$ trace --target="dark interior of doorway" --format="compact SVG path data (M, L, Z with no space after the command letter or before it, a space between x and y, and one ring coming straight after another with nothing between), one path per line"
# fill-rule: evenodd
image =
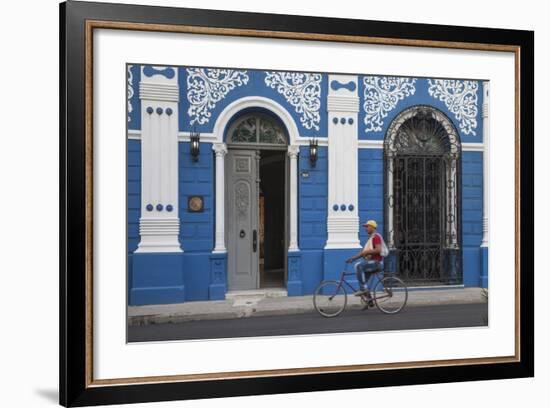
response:
M285 227L286 223L285 210L285 151L262 150L260 157L260 190L259 209L260 273L260 288L285 287Z

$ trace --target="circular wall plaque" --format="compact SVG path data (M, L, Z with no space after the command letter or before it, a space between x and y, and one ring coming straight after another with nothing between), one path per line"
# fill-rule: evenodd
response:
M188 200L188 211L193 212L199 212L203 211L204 207L204 201L202 196L190 196Z

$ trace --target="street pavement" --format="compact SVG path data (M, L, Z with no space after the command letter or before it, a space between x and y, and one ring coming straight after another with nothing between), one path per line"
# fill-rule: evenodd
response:
M365 310L347 309L339 316L332 318L325 318L315 312L283 315L256 316L239 318L196 320L163 323L136 325L128 326L128 342L204 339L310 334L374 331L434 329L487 326L487 303L465 303L463 304L439 304L409 305L396 315L383 314L376 308Z

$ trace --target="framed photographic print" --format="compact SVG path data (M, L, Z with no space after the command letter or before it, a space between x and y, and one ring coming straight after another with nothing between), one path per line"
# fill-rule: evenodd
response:
M534 376L533 321L533 150L534 32L526 31L67 1L60 6L61 88L60 403L77 406L521 377Z

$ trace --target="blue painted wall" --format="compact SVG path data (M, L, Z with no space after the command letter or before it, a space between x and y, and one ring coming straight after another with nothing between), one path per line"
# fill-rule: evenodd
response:
M178 143L179 151L179 200L180 232L180 241L184 250L183 271L187 300L204 300L209 298L210 272L211 264L210 260L211 252L214 246L214 224L215 220L214 197L215 182L214 177L214 157L211 143L201 143L198 162L194 162L190 154L190 144L186 142ZM188 198L194 195L202 195L204 199L204 212L188 212Z
M298 183L299 189L299 245L301 250L310 249L322 249L326 243L327 235L326 223L327 217L328 173L327 147L318 147L318 159L315 167L310 166L309 153L309 147L300 146Z
M302 294L311 294L323 278L323 248L326 243L327 235L326 223L327 219L328 173L328 147L318 147L318 158L315 167L311 166L309 158L309 147L303 145L300 149L298 168L298 187L299 193L298 204L299 208L298 223L298 239L300 250L300 265L302 269L301 280Z
M137 248L139 241L139 220L141 212L141 140L127 140L127 187L128 191L127 200L127 230L128 234L127 245L127 250L129 255L133 253Z
M180 241L185 252L211 251L213 247L214 215L214 172L212 143L201 143L198 162L193 162L190 153L190 144L186 142L180 142L178 146L179 150L179 213L181 222L180 235ZM188 212L188 198L194 195L204 196L204 212Z
M384 234L384 223L383 216L384 212L383 183L383 149L359 149L358 156L358 168L359 174L358 178L359 214L359 219L361 224L367 220L372 219L376 220L378 224L378 231ZM363 227L360 227L360 240L362 245L366 244L367 235Z
M463 273L465 286L479 286L480 282L481 268L481 252L480 247L482 236L483 196L483 152L463 152L462 163L462 230L463 252Z

